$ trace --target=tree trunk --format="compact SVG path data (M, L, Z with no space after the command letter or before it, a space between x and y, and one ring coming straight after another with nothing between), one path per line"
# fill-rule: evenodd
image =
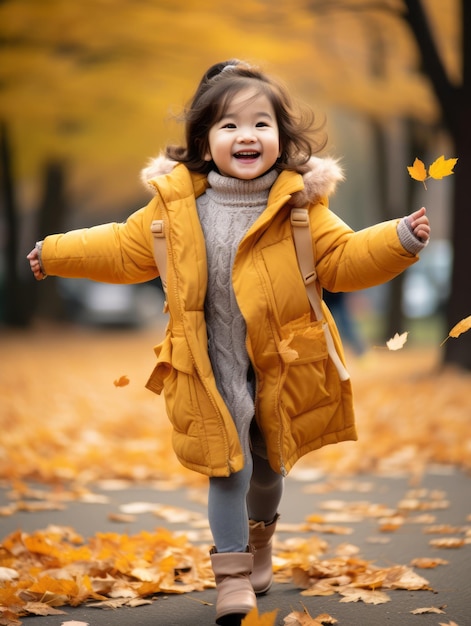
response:
M63 161L51 161L46 164L44 171L44 181L43 194L38 213L39 217L38 229L39 237L43 237L49 234L63 231L67 207L65 187L65 167ZM67 317L63 301L59 295L57 277L50 277L42 283L38 293L37 313L41 318L59 322Z
M449 330L462 319L471 315L471 293L469 277L469 270L471 263L470 253L471 213L469 209L469 193L467 176L471 165L471 129L469 123L469 113L471 109L471 41L469 35L471 28L471 5L469 1L461 0L461 11L462 80L460 85L453 85L449 80L435 44L425 11L420 0L405 0L407 11L405 17L416 39L421 56L423 70L430 80L441 108L442 122L449 132L454 145L455 155L459 159L456 169L453 213L452 236L453 259L451 285L451 292L446 312ZM467 332L456 339L450 338L445 345L443 362L471 370L471 333Z
M471 169L471 128L469 122L469 114L471 110L471 101L461 103L460 117L463 122L459 124L461 131L455 138L456 154L459 158L456 168L457 173L455 179L453 223L452 232L453 260L451 294L446 311L446 317L449 330L462 319L471 315L471 282L470 278L471 262L471 219L469 182L467 176ZM471 371L471 330L456 338L449 338L445 345L444 356L444 363L457 365Z
M27 296L29 281L27 284L20 279L17 262L19 238L18 209L14 192L12 157L7 125L1 121L0 126L0 184L2 200L5 210L5 240L4 283L1 287L2 293L2 308L0 315L6 325L22 327L27 326L30 322L34 308Z

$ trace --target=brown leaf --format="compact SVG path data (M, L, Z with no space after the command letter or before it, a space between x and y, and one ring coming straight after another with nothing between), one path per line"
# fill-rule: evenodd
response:
M411 566L423 569L431 569L436 567L440 565L446 565L450 562L440 558L434 558L424 557L422 558L416 558L411 561Z
M461 538L455 538L452 537L448 538L434 539L429 542L431 546L438 548L450 549L454 549L463 547L466 543L465 539Z
M31 614L41 616L66 614L65 612L54 608L48 604L41 602L27 602L24 606L24 610Z
M413 614L417 614L415 615L422 614L446 614L444 613L446 612L439 608L435 607L430 607L426 608L420 608L410 611Z
M130 382L129 378L125 375L123 375L118 378L119 379L114 380L114 385L117 387L122 387L127 386Z
M343 597L340 602L344 603L361 601L367 604L381 604L391 601L390 597L385 593L377 590L372 591L365 589L360 589L348 587L340 592Z

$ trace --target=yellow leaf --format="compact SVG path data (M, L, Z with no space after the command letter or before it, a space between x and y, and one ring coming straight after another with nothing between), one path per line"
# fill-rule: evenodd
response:
M297 351L290 347L290 344L295 334L291 333L288 338L280 341L278 348L279 353L285 363L290 363L299 358L299 355Z
M117 387L123 387L128 385L130 381L129 382L129 378L125 375L122 375L118 380L117 378L114 382L114 385Z
M451 330L448 335L445 339L440 345L442 346L450 337L455 338L459 337L463 333L467 331L471 328L471 315L458 322Z
M277 614L277 609L269 613L266 613L260 616L259 615L256 607L250 611L241 622L241 626L275 626L275 622Z
M407 167L409 174L413 179L423 182L427 179L427 172L424 163L420 159L416 158L412 166Z
M394 337L387 341L386 344L389 350L393 351L397 350L402 349L406 342L407 341L408 331L407 331L399 335L397 332Z
M453 174L453 169L458 159L456 158L444 159L443 155L438 158L430 165L429 170L429 174L431 178L437 179L441 179L446 176Z

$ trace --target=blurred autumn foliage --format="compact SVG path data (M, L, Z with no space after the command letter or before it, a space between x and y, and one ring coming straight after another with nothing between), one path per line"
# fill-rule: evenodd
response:
M71 329L58 327L22 333L9 332L1 337L3 357L0 362L0 429L3 434L0 445L0 477L12 482L30 480L55 484L70 483L77 492L97 479L120 478L134 481L173 480L178 484L189 483L200 484L205 478L182 468L175 458L171 445L171 429L165 411L163 399L145 390L144 385L154 365L152 346L162 335L162 328L150 328L133 332L96 332L78 327ZM349 363L354 385L359 434L359 441L326 447L302 460L297 467L314 465L330 474L401 471L419 478L428 464L439 463L470 469L469 417L471 413L470 375L450 368L439 372L439 348L419 348L407 345L399 351L375 348ZM121 379L129 382L123 386L115 385Z
M126 481L128 485L146 484L175 489L185 486L206 487L206 478L182 468L171 450L171 431L162 399L143 388L154 361L152 346L164 332L162 326L136 331L99 332L78 327L39 327L27 332L12 331L1 336L0 385L0 478L9 488L9 503L0 508L0 516L10 516L19 511L60 511L69 501L102 502L93 487ZM412 489L396 507L353 501L325 500L322 510L295 524L280 525L280 531L300 534L275 541L275 581L293 583L303 596L337 595L340 602L389 603L389 589L430 589L429 581L411 568L428 569L448 564L443 558L416 559L409 564L380 566L362 558L356 545L342 542L330 556L323 534L346 535L350 532L345 523L377 518L381 532L391 533L417 518L432 534L445 536L429 540L435 548L461 548L469 543L469 525L458 528L434 527L431 512L448 507L445 494L419 487L424 470L432 464L470 469L469 416L471 412L470 387L471 375L455 369L437 370L439 348L420 350L406 345L399 351L376 348L359 358L350 357L350 369L355 383L359 441L329 446L302 459L292 472L326 474L327 480L306 482L305 493L328 493L336 485L344 492L362 492L367 486L360 476L363 472L389 476L408 474ZM159 504L142 502L124 505L109 520L128 524L138 513L151 512L162 520L187 522L193 538L161 528L132 535L101 531L86 539L71 528L54 525L29 533L17 530L2 538L0 554L2 623L13 626L24 615L60 615L62 606L84 604L103 608L134 607L155 601L159 594L177 594L214 587L208 554L209 528L200 514ZM296 611L283 618L285 624L329 624L328 615L316 618ZM245 623L273 625L274 613L259 616L254 613Z
M35 302L42 314L57 318L60 314L54 285L32 287L24 257L34 241L47 233L109 220L120 220L147 200L136 175L144 163L168 142L180 139L181 128L174 121L202 73L212 62L235 56L253 61L288 82L293 93L312 105L320 117L327 111L331 141L328 150L341 156L346 147L352 155L345 161L351 191L347 197L347 218L358 221L368 194L357 197L353 178L362 173L363 186L376 188L370 222L406 213L418 200L401 181L411 154L441 153L443 144L459 159L453 200L439 195L435 224L443 224L454 245L452 287L447 316L448 328L471 313L471 292L463 287L469 262L467 235L471 229L466 175L471 163L469 53L464 34L470 23L470 4L460 0L410 0L287 0L274 4L264 0L245 0L237 3L208 0L85 0L75 3L64 0L4 0L0 4L0 72L1 192L5 208L2 274L2 319L9 325L28 325L35 314ZM446 343L443 358L471 370L471 338L466 336L460 343ZM362 132L345 133L345 125L335 126L338 112L362 118ZM400 327L396 291L391 299L389 332ZM371 144L369 163L358 163L360 148ZM434 205L431 189L426 203ZM371 162L376 169L365 176Z

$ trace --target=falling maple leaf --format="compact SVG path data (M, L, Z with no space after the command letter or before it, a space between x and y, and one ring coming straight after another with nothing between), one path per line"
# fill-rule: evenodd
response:
M129 382L129 378L125 375L123 375L118 378L119 379L114 380L114 385L117 387L123 387L128 385L130 381Z
M303 606L303 611L293 611L284 618L284 626L314 626L333 625L337 623L337 620L326 614L319 615L315 619L310 615L306 607Z
M437 179L441 179L446 176L453 174L453 169L458 159L456 158L445 159L443 154L431 164L429 168L429 174L431 178Z
M420 159L416 158L412 166L406 167L412 179L422 182L424 184L424 188L427 189L425 181L429 178L437 179L439 180L446 176L453 174L453 169L458 159L456 158L445 159L443 154L429 166L428 173L424 164Z
M423 162L419 158L415 158L413 165L407 167L410 176L415 180L422 182L426 181L427 175L427 171Z
M451 330L450 329L448 336L444 339L440 345L441 347L450 337L455 338L459 337L461 334L467 331L471 328L471 315L458 322Z
M389 339L386 343L389 350L394 351L402 349L405 344L407 340L408 334L408 330L400 335L396 333L393 338Z

